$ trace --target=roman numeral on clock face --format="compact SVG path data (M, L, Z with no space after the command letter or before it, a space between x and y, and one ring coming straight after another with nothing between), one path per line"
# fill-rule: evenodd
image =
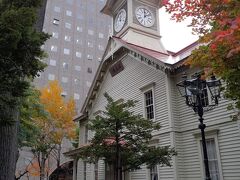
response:
M135 12L136 17L139 23L144 26L146 27L150 27L153 26L155 20L152 13L147 7L141 6L137 8Z

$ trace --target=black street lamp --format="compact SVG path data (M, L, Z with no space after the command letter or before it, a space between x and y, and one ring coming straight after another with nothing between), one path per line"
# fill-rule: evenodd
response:
M213 75L212 75L210 80L206 80L202 79L200 74L195 74L193 79L188 80L186 75L183 76L183 81L179 82L177 85L179 91L182 97L184 97L187 105L193 108L194 112L198 113L199 117L199 128L201 131L202 140L202 144L204 159L205 170L206 180L211 180L208 161L207 148L206 149L205 130L206 126L203 122L203 115L204 111L207 111L213 109L217 104L218 106L218 100L220 97L220 91L221 83L219 79L218 79Z

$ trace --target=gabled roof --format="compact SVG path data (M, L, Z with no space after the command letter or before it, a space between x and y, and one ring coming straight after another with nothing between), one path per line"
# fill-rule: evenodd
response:
M168 59L169 54L168 54L161 52L160 52L153 50L143 47L129 43L117 37L113 37L113 39L120 42L128 48L132 49L144 54L145 55L147 55L160 61L164 63L166 63L167 57Z
M114 55L120 51L128 50L137 54L138 54L143 57L146 57L149 63L145 64L153 66L157 69L164 71L169 70L167 71L172 71L176 68L178 68L184 64L179 62L181 61L187 57L193 48L198 46L198 42L195 42L183 49L176 53L175 53L168 51L170 53L168 54L161 52L159 52L143 47L133 44L127 42L117 37L110 37L104 55L96 73L95 77L92 84L90 88L86 99L81 110L81 113L85 113L86 108L90 101L94 99L102 81L109 63L113 60ZM169 63L169 59L172 59L170 58L174 58L178 59L173 62L175 63ZM114 48L110 46L113 42L117 44ZM82 118L78 118L78 120L80 119Z

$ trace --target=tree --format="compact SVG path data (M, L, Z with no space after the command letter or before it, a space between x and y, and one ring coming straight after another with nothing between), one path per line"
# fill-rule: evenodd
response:
M42 71L45 65L39 60L44 57L44 52L40 49L49 36L42 32L38 32L33 28L36 21L36 11L40 4L40 0L1 0L0 3L0 74L0 80L1 84L0 89L0 163L0 179L14 180L17 151L17 135L19 120L18 121L19 113L19 109L20 97L23 97L26 90L29 86L30 79L33 79L39 71Z
M31 162L26 168L26 172L27 170L29 175L39 175L41 180L44 178L46 170L46 162L51 152L55 147L53 136L51 131L54 127L49 114L44 108L41 102L40 98L41 92L35 89L31 88L28 91L28 95L23 99L21 107L20 120L19 143L19 148L26 147L30 147L34 155L34 159L38 161ZM32 173L33 168L35 172Z
M221 77L226 82L225 97L235 100L234 107L240 109L240 43L240 0L197 0L199 1L191 0L184 0L186 1L176 0L172 1L168 0L164 0L163 3L169 13L172 13L172 18L177 21L181 21L188 17L192 17L192 22L189 26L193 27L193 32L200 35L200 42L202 45L196 50L195 50L187 61L187 64L203 67L208 74L214 73ZM240 115L239 112L236 117Z
M19 143L20 147L26 146L31 148L31 150L33 153L36 161L33 161L26 169L29 173L36 176L39 175L41 180L45 178L46 173L51 167L47 165L47 161L49 157L55 155L54 151L57 149L56 159L58 168L60 166L60 162L61 144L64 137L71 139L75 138L75 125L73 121L73 117L75 114L75 102L71 99L67 101L61 96L62 90L57 81L53 81L47 86L40 91L33 89L29 89L29 95L24 100L21 107L21 121L19 139Z
M41 139L43 133L41 127L40 128L38 124L36 124L36 118L41 119L46 119L48 116L47 112L45 111L43 106L40 102L40 91L39 91L33 88L35 87L31 87L26 91L26 96L22 98L22 102L20 108L20 121L18 137L18 146L20 150L24 147L29 147L34 151L39 150L44 151L41 149L49 149L53 146L42 141L41 140L41 144L39 144L39 140ZM25 168L22 172L17 172L20 174L15 179L19 179L26 174L31 174L29 175L35 174L30 171L29 167L33 167L33 159L37 158L33 158Z
M100 159L104 159L107 164L114 166L115 172L115 180L122 180L121 173L126 171L139 169L141 165L146 164L151 167L157 164L171 166L170 161L172 156L175 155L175 151L169 147L150 147L149 144L152 138L152 132L160 128L159 124L155 123L151 120L144 119L141 115L135 115L133 111L129 111L135 106L136 101L129 100L125 102L114 101L106 92L104 95L108 101L105 111L99 111L99 114L89 121L88 128L94 132L94 136L91 140L89 145L81 148L80 157L82 160L92 163L96 163Z
M49 126L50 127L46 127L48 130L50 134L52 142L53 143L56 150L56 153L52 152L57 162L57 168L59 168L60 167L61 149L62 142L65 137L69 140L73 140L75 138L76 134L76 129L75 124L73 121L74 116L76 115L75 108L75 103L73 99L69 99L68 101L64 99L61 94L62 93L62 89L58 83L57 81L53 81L48 84L49 85L41 90L40 102L44 107L45 111L49 113L49 118L47 119L51 122L48 122Z

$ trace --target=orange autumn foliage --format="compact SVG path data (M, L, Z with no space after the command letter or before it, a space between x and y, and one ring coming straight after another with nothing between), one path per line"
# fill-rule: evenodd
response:
M73 117L76 115L75 110L75 103L73 99L72 98L68 100L64 99L65 98L61 96L62 90L62 89L57 81L51 81L48 86L41 89L41 93L40 100L43 105L45 110L49 113L49 116L51 120L52 125L51 134L55 144L61 144L62 141L64 137L71 139L75 138L75 125L73 121Z
M162 2L168 12L172 14L172 18L178 22L183 20L189 17L193 19L189 26L192 27L194 33L200 35L200 47L192 52L192 55L187 59L186 64L193 66L199 66L205 69L205 74L211 74L213 73L222 78L225 82L226 86L224 90L225 97L234 101L229 107L229 109L238 109L237 115L232 119L236 119L240 118L240 46L240 0L163 0Z
M33 177L39 177L40 175L40 169L38 161L37 162L36 157L27 167L28 174ZM49 173L50 171L50 170L47 164L44 171L46 172L44 173Z

